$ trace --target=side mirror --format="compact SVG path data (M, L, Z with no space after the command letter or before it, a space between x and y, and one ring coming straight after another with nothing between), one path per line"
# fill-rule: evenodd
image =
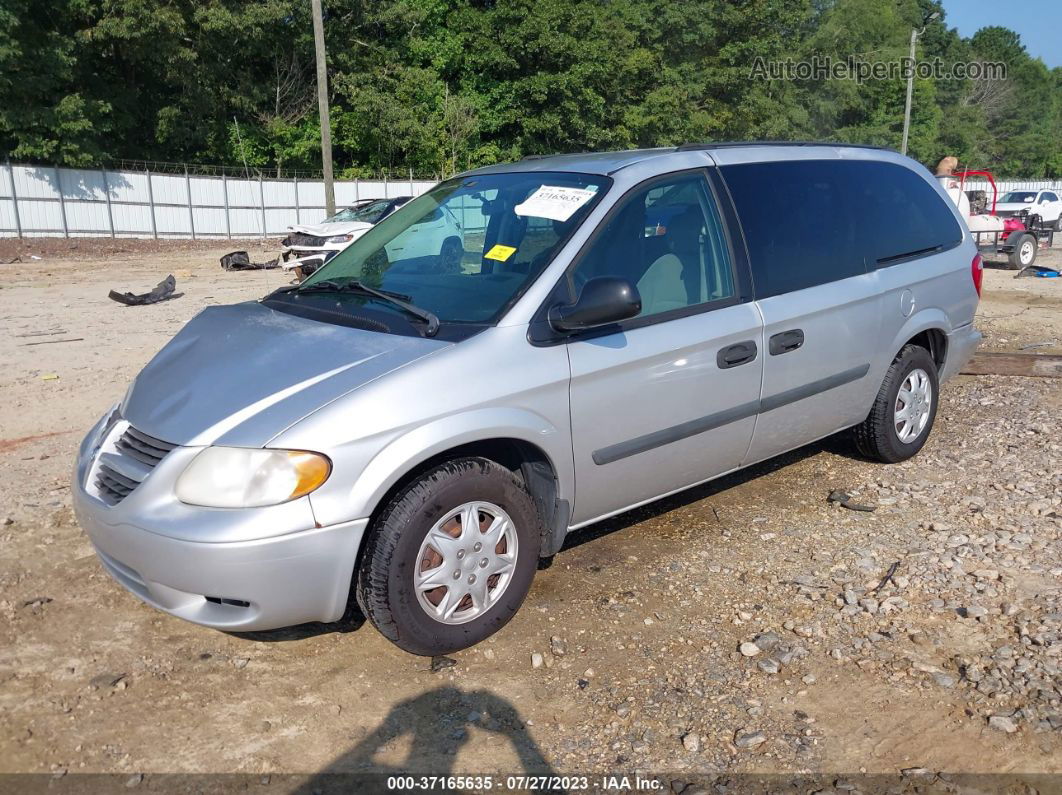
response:
M636 286L626 279L615 277L598 277L590 280L584 285L576 301L571 304L557 304L549 310L548 317L550 324L555 330L563 332L575 332L622 321L636 316L641 312L642 302Z

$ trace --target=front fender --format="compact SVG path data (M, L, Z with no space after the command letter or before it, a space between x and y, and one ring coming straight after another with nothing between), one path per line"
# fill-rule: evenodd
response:
M344 494L331 493L327 498L312 495L312 503L317 516L340 516L364 518L370 516L390 489L406 474L421 463L450 449L470 443L502 438L515 439L531 444L542 450L552 465L557 476L558 498L572 500L574 491L574 468L571 450L570 432L563 426L559 427L543 416L526 409L494 407L477 409L440 418L431 422L413 427L392 439L373 456L364 467L349 491Z

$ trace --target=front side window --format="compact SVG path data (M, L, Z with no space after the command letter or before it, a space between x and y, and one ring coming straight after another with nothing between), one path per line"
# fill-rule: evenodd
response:
M362 309L386 313L385 325L396 328L412 314L392 303L358 289L361 284L435 315L442 324L484 324L494 322L544 269L563 243L612 184L609 177L578 173L529 171L464 177L444 182L384 218L295 289L270 298L270 305L282 310L284 301L311 317L313 307L319 304L322 321L343 313L356 314Z
M1051 192L1044 192L1042 195L1042 203L1047 202L1053 202L1058 201L1057 195Z
M576 295L589 279L605 276L623 277L637 286L642 302L641 318L733 297L735 293L732 266L720 218L705 179L701 174L686 174L653 183L625 198L570 273Z

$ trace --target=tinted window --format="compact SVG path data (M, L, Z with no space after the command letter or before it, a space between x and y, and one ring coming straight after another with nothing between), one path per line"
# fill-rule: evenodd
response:
M757 297L761 298L831 282L953 246L961 240L963 234L948 204L925 178L904 166L878 161L852 160L844 161L797 161L729 166L721 168L737 207L749 249Z
M883 267L911 257L949 248L959 243L962 237L962 231L948 202L922 176L900 165L876 161L855 161L844 164L851 178L852 205L855 209L868 263L872 267Z
M844 185L848 163L837 161L789 161L726 166L721 169L735 203L748 245L757 297L762 298L802 289L865 273L864 262Z
M642 298L642 317L732 297L734 293L732 267L719 215L703 176L686 174L664 181L657 181L625 198L571 274L577 292L588 279L603 276L621 276L636 285Z
M1057 195L1051 192L1046 192L1042 194L1042 198L1048 201L1054 202L1058 200Z

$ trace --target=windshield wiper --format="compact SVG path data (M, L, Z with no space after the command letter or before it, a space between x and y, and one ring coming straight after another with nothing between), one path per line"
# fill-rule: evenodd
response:
M357 280L340 282L332 280L322 280L322 281L299 287L295 292L301 293L318 292L350 292L369 296L393 305L425 322L425 336L432 337L438 332L440 325L439 318L430 311L412 304L399 294L375 289Z

